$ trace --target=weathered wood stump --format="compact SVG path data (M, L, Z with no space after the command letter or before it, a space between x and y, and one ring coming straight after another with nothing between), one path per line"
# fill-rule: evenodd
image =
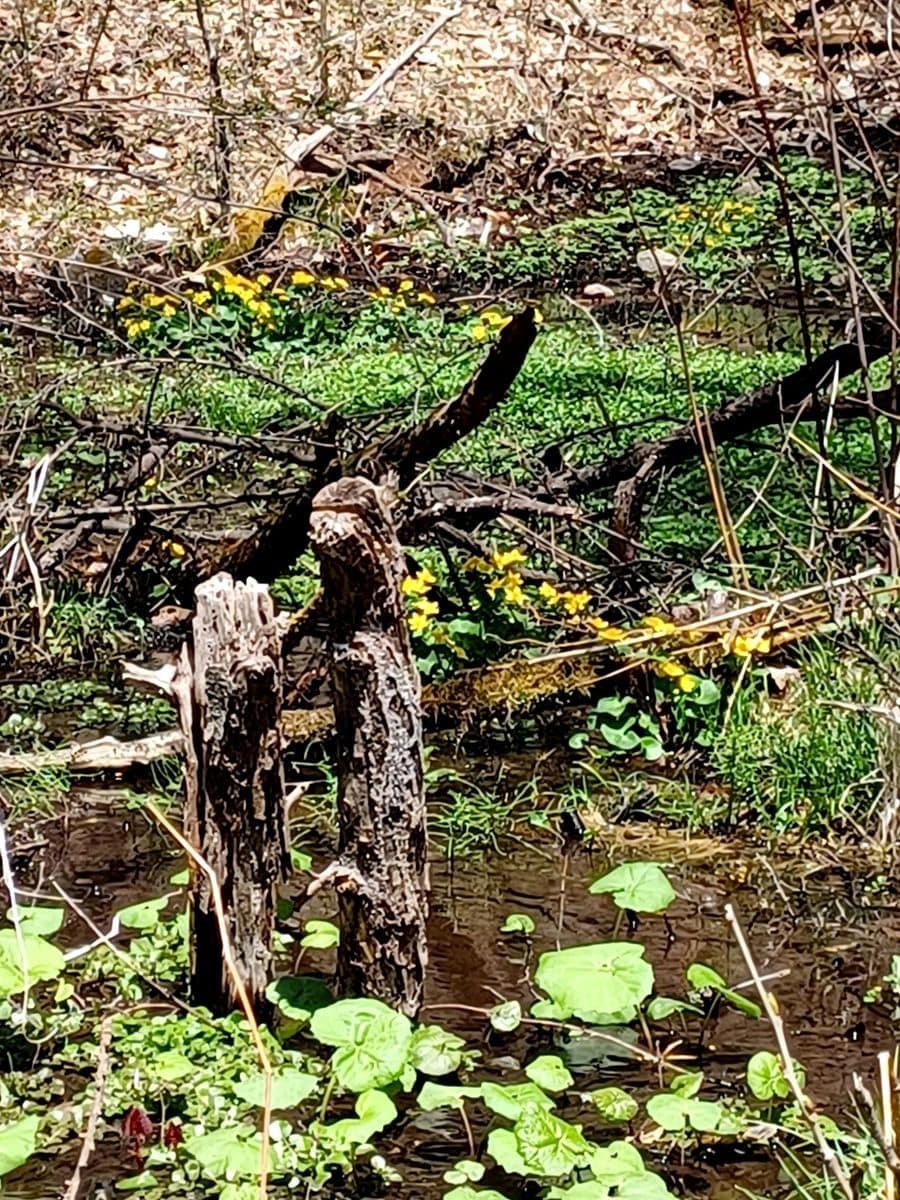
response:
M339 860L334 869L341 917L341 940L338 958L338 985L345 993L378 997L414 1016L421 1002L427 958L426 826L423 775L420 684L408 634L401 583L405 573L403 553L396 536L392 512L394 488L361 478L344 478L321 489L314 501L310 524L311 544L320 562L329 633L336 733L340 832Z
M184 647L175 687L185 738L185 833L217 875L235 964L255 1009L262 1014L270 966L276 883L287 876L289 865L279 727L281 704L281 654L273 604L267 588L251 580L240 584L222 572L197 587L192 645ZM233 980L224 967L220 930L206 875L196 871L191 904L191 999L220 1015L238 1006Z

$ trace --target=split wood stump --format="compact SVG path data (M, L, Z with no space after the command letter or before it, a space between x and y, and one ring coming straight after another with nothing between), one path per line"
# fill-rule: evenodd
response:
M287 877L289 863L279 725L282 693L280 639L269 589L253 580L235 583L229 574L220 573L197 587L192 645L183 648L174 688L185 739L185 834L213 869L219 883L235 965L257 1013L263 1014L270 969L276 883ZM191 908L191 1000L221 1016L238 1006L234 981L225 966L219 924L206 874L195 871Z
M343 993L374 996L414 1016L421 1004L427 960L426 824L423 775L420 682L410 643L401 584L405 574L404 557L394 528L394 486L352 476L325 486L314 499L310 523L310 541L319 560L329 633L336 733L340 833L339 858L331 870L339 897L341 936L338 958L338 984Z

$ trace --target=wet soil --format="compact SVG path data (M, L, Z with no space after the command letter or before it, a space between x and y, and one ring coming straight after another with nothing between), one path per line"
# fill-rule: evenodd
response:
M880 867L836 846L812 846L788 853L706 838L692 839L643 826L613 828L600 842L565 853L548 838L512 845L508 852L466 862L432 861L431 967L423 1019L441 1023L481 1049L487 1073L503 1081L520 1080L519 1064L541 1047L564 1055L575 1078L575 1092L616 1082L640 1095L659 1089L655 1073L620 1048L524 1028L507 1037L491 1032L480 1010L513 997L529 1006L528 962L543 950L624 936L641 941L655 972L657 994L685 996L685 968L695 960L710 964L735 985L747 980L747 972L722 913L727 901L737 908L763 974L771 975L795 1057L807 1067L810 1094L829 1114L846 1117L853 1072L873 1078L876 1052L894 1045L890 1016L863 1003L863 994L885 974L892 953L900 947L900 901L872 886ZM140 813L125 810L110 792L82 792L63 819L48 824L19 858L19 880L51 896L53 879L104 929L116 908L164 891L180 859ZM441 1172L469 1152L465 1131L455 1114L410 1112L386 1147L387 1158L404 1174L401 1196L442 1196ZM778 1195L777 1168L764 1148L710 1151L656 1164L682 1195L736 1200L742 1187ZM667 867L678 897L666 917L644 917L636 929L615 932L616 912L607 898L588 895L589 882L620 861L649 858ZM726 1010L707 1029L704 1048L686 1046L716 1093L725 1097L740 1087L748 1054L774 1045L769 1026ZM530 914L536 924L532 947L498 932L505 917L512 911ZM56 1193L28 1167L23 1181L5 1194L32 1198ZM68 918L64 940L77 945L91 937L77 917ZM302 914L333 916L327 895ZM108 1143L100 1148L96 1165L102 1175ZM588 1135L608 1138L610 1131L587 1128ZM113 1149L109 1174L119 1174ZM616 1030L627 1042L638 1034Z

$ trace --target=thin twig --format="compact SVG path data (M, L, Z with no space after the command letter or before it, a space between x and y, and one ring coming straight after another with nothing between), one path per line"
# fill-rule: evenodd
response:
M94 1093L79 1157L65 1193L63 1200L77 1200L80 1190L82 1170L87 1167L94 1150L97 1126L100 1118L109 1066L109 1058L108 1054L112 1033L112 1015L108 1014L102 1020L100 1030L97 1060L94 1083Z
M782 1017L763 982L733 904L726 903L725 914L754 983L778 1045L783 1073L802 1115L809 1125L823 1162L847 1200L856 1200L854 1191L837 1158L835 1151L825 1138L814 1106L810 1098L804 1093L797 1074L785 1031Z

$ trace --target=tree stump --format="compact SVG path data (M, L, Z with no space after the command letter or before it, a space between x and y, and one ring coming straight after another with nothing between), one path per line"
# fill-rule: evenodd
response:
M406 571L392 516L393 488L361 478L344 478L321 489L314 501L310 524L311 543L321 565L322 585L329 630L336 733L340 835L339 858L335 868L342 931L338 957L338 985L343 992L379 998L414 1016L421 1002L427 959L426 825L423 774L420 682L409 639L401 583Z
M281 704L281 653L273 605L267 588L251 580L238 584L222 572L197 587L192 646L184 648L175 686L186 744L185 833L210 865L219 881L228 932L236 965L254 1008L263 1015L270 966L276 883L286 877L289 865L279 727ZM221 1016L238 1005L233 980L225 969L219 925L206 876L198 870L194 878L191 911L191 1000Z

